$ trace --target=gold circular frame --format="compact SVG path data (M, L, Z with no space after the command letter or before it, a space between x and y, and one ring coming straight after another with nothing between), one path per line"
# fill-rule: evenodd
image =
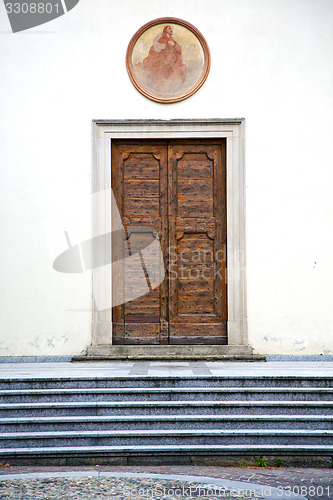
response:
M126 65L129 76L133 84L138 91L146 97L156 102L163 103L172 103L181 101L193 95L204 83L208 76L210 68L210 53L208 45L202 34L191 24L181 19L170 17L163 17L151 21L142 26L133 36L128 46L126 56ZM190 31L195 37L201 46L203 53L203 68L194 85L188 90L175 96L169 97L152 93L141 84L138 81L134 73L132 58L134 47L140 38L148 29L158 25L168 24L168 23L180 26Z

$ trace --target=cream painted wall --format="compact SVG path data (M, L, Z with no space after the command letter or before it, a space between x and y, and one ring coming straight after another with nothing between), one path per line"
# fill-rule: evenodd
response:
M246 118L248 322L250 342L259 353L317 354L333 352L333 236L331 219L333 211L333 50L333 3L329 0L176 0L144 1L80 0L78 6L57 20L24 32L12 34L3 4L0 4L0 47L2 75L0 81L1 114L0 127L1 202L2 220L0 252L2 282L0 355L64 355L81 353L91 342L91 275L59 274L52 269L53 259L68 246L63 231L68 231L73 244L89 237L91 230L91 183L92 165L91 120L95 118L121 119L138 118ZM124 62L127 45L134 32L147 21L164 16L175 16L191 22L204 34L212 52L212 67L207 81L197 94L179 104L163 105L149 101L136 91L128 78Z

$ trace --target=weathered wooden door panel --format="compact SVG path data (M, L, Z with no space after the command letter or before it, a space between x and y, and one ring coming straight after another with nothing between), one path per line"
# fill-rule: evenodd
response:
M149 249L154 247L154 241L160 241L163 255L167 255L168 220L167 215L167 147L165 142L154 143L131 141L115 141L112 145L112 186L125 230L122 239L121 234L114 238L113 259L124 264L119 273L122 277L112 280L115 287L122 286L127 296L132 294L135 298L113 308L113 344L159 344L168 342L167 313L167 280L162 280L159 274L166 267L150 269ZM162 281L160 286L154 287L154 278L158 284ZM134 262L128 265L130 255Z
M226 344L226 310L225 261L226 241L225 178L222 171L225 155L223 143L206 142L202 143L189 141L188 143L170 142L168 148L169 181L169 251L171 255L169 269L169 322L170 336L169 340L171 344Z
M112 146L112 186L125 230L113 239L113 260L125 261L128 256L143 255L157 234L161 244L167 276L157 288L145 278L155 275L149 267L150 258L139 260L113 278L114 288L126 290L123 295L137 293L136 298L113 308L113 342L123 344L159 344L163 343L178 344L226 344L226 313L227 309L226 268L226 211L225 188L225 143L216 141L115 141ZM161 280L161 276L155 276L156 280Z

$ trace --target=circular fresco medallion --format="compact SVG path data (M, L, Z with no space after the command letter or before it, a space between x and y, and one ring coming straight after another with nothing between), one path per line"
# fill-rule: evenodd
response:
M166 103L178 102L192 95L200 88L207 78L210 67L210 54L208 46L202 34L193 26L187 22L176 18L159 18L148 23L141 27L132 38L127 49L126 62L128 72L133 84L143 95L157 102Z

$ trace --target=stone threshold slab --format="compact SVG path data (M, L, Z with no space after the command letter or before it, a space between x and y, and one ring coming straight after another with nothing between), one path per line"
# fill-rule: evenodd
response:
M90 362L103 361L108 362L117 360L122 361L215 361L238 362L251 362L266 361L265 356L259 355L228 356L226 355L207 355L201 356L195 355L191 356L169 355L147 356L147 355L138 356L108 355L90 355L92 356L85 355L83 356L76 356L72 357L72 362Z
M143 361L231 361L266 361L265 355L254 354L251 346L230 346L212 345L208 346L198 345L161 345L157 346L147 345L126 345L102 345L100 346L90 346L85 355L73 356L71 361L110 361L114 360Z

